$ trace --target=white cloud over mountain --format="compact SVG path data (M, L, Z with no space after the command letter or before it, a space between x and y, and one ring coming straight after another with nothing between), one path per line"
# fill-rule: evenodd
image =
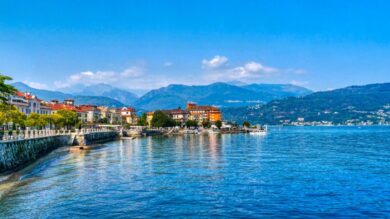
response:
M202 62L202 66L205 68L213 69L218 68L224 65L228 62L228 58L224 56L217 55L210 59L211 60L203 59Z
M259 62L253 61L244 62L242 65L232 65L229 61L228 57L221 55L216 55L210 59L202 59L200 72L196 70L190 73L180 74L176 74L176 66L173 66L173 62L169 61L163 63L163 67L170 68L168 73L164 72L148 72L145 64L131 66L121 71L107 70L87 71L83 71L71 75L63 81L58 81L54 82L55 88L63 88L78 84L93 84L104 83L123 88L140 89L152 89L162 87L171 84L182 84L193 85L208 84L216 82L224 82L236 80L247 83L264 82L264 80L269 80L274 82L284 77L283 82L299 83L299 80L291 81L293 78L287 76L294 74L296 76L306 72L302 69L281 69L269 66ZM31 82L28 84L37 88L45 88L47 85Z

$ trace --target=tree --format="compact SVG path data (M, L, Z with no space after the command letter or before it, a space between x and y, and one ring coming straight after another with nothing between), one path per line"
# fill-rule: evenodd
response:
M197 127L198 125L199 124L195 121L193 120L190 120L186 121L186 127Z
M153 117L151 121L151 125L154 127L172 127L176 125L176 122L172 119L166 114L163 112L159 110L158 110L154 112Z
M244 127L249 128L250 127L250 123L248 121L244 121L243 124Z
M41 128L47 125L48 123L48 122L43 116L36 113L31 113L27 118L26 122L26 126L30 127L34 127Z
M14 106L6 104L0 104L0 124L10 123L11 122L15 124L17 124L21 126L24 126L26 118L26 114L22 113Z
M104 124L108 124L109 122L108 118L100 118L98 121L98 123Z
M203 128L210 128L211 124L209 120L207 119L208 120L203 120L202 123Z
M50 114L50 119L52 122L52 123L57 129L63 127L64 125L64 120L62 116L60 114L56 113L51 115Z
M215 122L216 127L219 129L222 127L222 122L219 120Z
M69 129L73 126L75 126L78 122L78 117L76 112L71 110L58 110L56 114L57 114L62 117L60 123L68 129Z
M9 96L15 94L17 90L16 88L15 88L11 85L5 83L5 81L12 80L12 78L11 77L0 74L0 104L8 104L8 100Z
M146 113L142 113L141 117L138 119L137 124L139 126L145 126L149 125L147 123L147 115Z

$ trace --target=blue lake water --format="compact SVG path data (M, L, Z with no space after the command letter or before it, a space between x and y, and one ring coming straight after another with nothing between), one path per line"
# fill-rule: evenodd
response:
M285 127L272 128L267 136L254 136L245 134L229 135L158 137L118 141L107 143L105 147L85 153L69 153L65 147L55 151L36 164L18 174L21 180L9 186L0 199L0 218L77 218L81 217L122 218L178 217L189 218L232 217L250 218L257 217L390 217L390 127Z

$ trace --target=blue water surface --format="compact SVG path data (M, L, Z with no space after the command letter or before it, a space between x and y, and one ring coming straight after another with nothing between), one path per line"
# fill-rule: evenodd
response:
M266 217L332 217L378 217L383 218L390 217L390 127L273 127L266 136L254 136L246 134L218 135L197 135L162 137L151 137L111 142L104 147L86 153L68 152L67 148L61 148L20 173L20 180L8 186L0 200L0 218L150 218L154 217L185 218L204 218L227 217L247 218Z

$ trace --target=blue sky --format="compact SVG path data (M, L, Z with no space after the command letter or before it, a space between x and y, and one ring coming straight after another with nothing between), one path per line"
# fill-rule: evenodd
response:
M382 82L390 82L390 1L276 1L168 1L59 1L0 1L0 72L11 76L17 81L22 81L39 88L58 89L76 84L108 83L122 88L150 89L173 83L194 84L206 84L218 81L238 81L262 83L291 83L304 86L315 90L324 90L352 85Z

